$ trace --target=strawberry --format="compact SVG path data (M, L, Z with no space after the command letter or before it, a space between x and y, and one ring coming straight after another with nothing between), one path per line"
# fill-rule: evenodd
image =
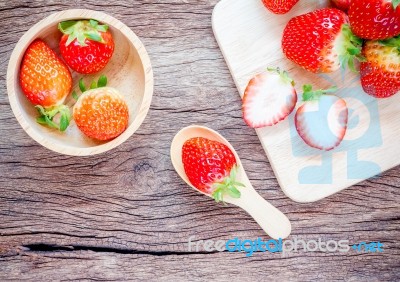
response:
M338 70L340 66L344 67L347 65L354 71L354 59L361 59L361 55L362 40L353 35L348 24L348 19L346 14L342 11L332 8L324 8L292 18L285 27L282 40L282 49L287 58L307 70L316 73L329 73Z
M384 98L392 96L400 91L400 36L394 38L382 41L367 41L364 45L363 50L363 54L367 61L361 63L361 83L365 92L372 96L379 98Z
M362 38L372 40L385 39L394 37L400 34L400 0L352 0L348 13L351 28L354 34Z
M106 25L101 25L95 20L83 20L79 21L67 21L59 23L58 29L64 34L59 43L60 52L69 67L79 73L86 74L90 74L98 72L104 68L110 60L114 51L114 43L113 38Z
M336 87L325 90L312 91L312 85L304 85L303 88L304 91L303 96L304 103L297 111L295 117L295 124L297 131L306 144L314 148L327 151L331 150L338 146L343 139L347 129L348 115L348 109L345 101L342 99L334 95L327 95L326 93L336 92Z
M284 14L290 11L293 7L299 0L262 0L263 3L266 8L272 12L276 14Z
M218 202L223 201L223 198L226 194L234 198L239 198L241 194L237 187L244 187L243 184L236 182L235 177L236 179L237 164L236 159L229 147L219 142L200 137L190 139L185 142L182 148L182 160L185 172L189 180L193 186L202 192L210 195Z
M268 71L259 74L250 80L244 93L242 110L245 122L252 128L258 128L267 126L271 126L285 119L293 110L297 102L297 96L293 80L288 75L286 71L281 71L278 69L268 69Z
M79 129L88 137L103 141L110 140L118 136L124 132L128 125L129 117L129 110L126 102L123 96L115 89L110 87L106 87L106 79L103 75L97 84L92 82L91 89L86 91L81 79L80 84L80 89L84 92L78 99L73 109L73 117Z
M35 105L41 115L37 120L37 122L63 131L69 126L70 114L68 106L62 105L67 95L71 92L72 80L71 74L68 68L64 63L44 41L37 39L30 44L25 53L21 65L20 70L19 81L23 92L30 102ZM59 125L53 119L60 113L61 116Z
M337 8L341 10L346 11L348 10L351 2L351 0L331 0Z

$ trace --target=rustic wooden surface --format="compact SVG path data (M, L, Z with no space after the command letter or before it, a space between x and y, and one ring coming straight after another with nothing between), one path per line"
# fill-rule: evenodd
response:
M241 118L239 96L212 33L211 12L218 0L169 0L125 1L69 1L4 1L0 1L0 21L2 29L0 36L0 231L0 280L103 280L162 280L166 281L197 280L280 281L297 280L398 281L400 277L400 167L390 170L378 178L369 180L319 202L310 204L297 204L286 198L280 189L254 130L247 128ZM124 144L108 153L88 158L62 156L43 148L28 137L14 118L9 105L5 86L6 68L10 54L18 39L33 24L53 12L75 7L102 10L126 23L143 40L151 57L155 76L155 92L149 115L137 133ZM296 253L283 258L278 254L258 253L248 259L244 254L223 252L188 252L187 238L194 235L198 239L265 238L260 228L243 212L233 207L223 207L187 188L172 168L169 158L169 145L175 133L182 127L194 123L203 124L221 132L235 147L254 186L262 195L287 214L292 223L293 231L291 238L308 239L347 239L352 242L367 241L381 241L384 245L384 253Z

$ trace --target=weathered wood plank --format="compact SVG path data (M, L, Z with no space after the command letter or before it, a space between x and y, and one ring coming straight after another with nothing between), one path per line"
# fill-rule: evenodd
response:
M241 119L240 99L226 65L214 39L211 28L211 11L217 0L191 1L115 1L111 4L95 1L41 1L27 2L19 0L0 2L0 21L4 31L0 35L0 260L0 279L64 280L81 279L93 280L154 279L172 280L177 278L195 280L205 279L225 281L236 275L237 279L263 281L269 276L273 280L399 280L400 256L400 216L400 166L377 178L369 180L339 194L314 204L297 204L286 198L278 185L255 132L247 127ZM19 37L34 23L53 12L72 7L80 7L105 11L123 21L139 35L148 49L154 69L155 79L155 92L150 112L142 126L126 143L106 154L88 158L62 156L42 148L27 136L13 117L7 98L5 81L8 58ZM182 127L194 123L203 124L219 131L231 142L238 152L253 184L260 193L288 215L294 227L291 238L308 239L347 239L353 242L364 241L382 241L385 245L385 252L373 254L347 254L301 253L282 258L276 254L257 254L247 259L244 254L188 252L187 239L194 234L197 239L266 238L258 226L243 212L233 207L223 207L187 188L175 173L169 159L169 145L175 133Z

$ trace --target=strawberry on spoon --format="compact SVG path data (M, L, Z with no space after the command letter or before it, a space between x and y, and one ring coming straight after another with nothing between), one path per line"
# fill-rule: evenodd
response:
M245 122L252 128L259 128L273 125L285 119L293 110L297 102L297 95L294 86L294 81L289 77L287 72L277 69L269 68L268 71L261 73L250 80L244 93L242 110Z
M21 64L19 80L23 92L30 102L35 105L40 115L37 119L38 123L54 128L65 131L69 124L70 120L70 112L68 107L63 104L66 97L70 92L72 87L72 79L70 71L66 65L44 41L38 39L31 43L25 53ZM59 116L59 123L56 122Z
M290 11L293 7L299 0L262 0L263 3L266 8L272 12L276 14L284 14Z
M291 233L291 225L287 217L258 194L251 184L247 176L239 157L230 143L221 135L217 132L206 127L193 125L182 129L176 134L172 141L170 154L172 163L179 176L192 188L206 196L211 197L219 201L237 206L243 209L249 213L267 234L276 239L281 238L286 238ZM185 143L189 140L198 138L208 140L216 143L208 145L206 150L196 149L194 151L199 158L195 158L190 156L183 157L183 148ZM221 175L227 175L222 183L219 180L210 190L210 179L214 179L215 171ZM193 176L187 177L192 173L186 169L201 170L202 173L197 173ZM199 183L207 183L205 190L201 190L192 184L192 182L202 188ZM228 171L231 166L237 168L236 175L232 175L232 168L229 173ZM218 148L214 155L210 155L210 148ZM189 167L184 165L184 158L189 163ZM200 179L201 175L205 175L206 179ZM237 182L241 183L246 187L237 189L242 185ZM194 142L193 146L197 147L197 142ZM208 174L206 168L211 169ZM221 148L221 144L227 146ZM240 195L236 190L240 191Z
M348 24L348 17L344 12L333 8L324 8L292 18L286 26L283 33L282 44L283 52L287 58L307 70L314 73L330 73L335 71L342 67L348 66L351 70L355 71L354 62L355 59L362 60L361 52L362 40L352 33Z
M76 21L72 20L59 23L58 28L64 34L61 39L59 44L60 52L68 66L75 71L82 74L90 74L98 72L104 68L110 60L114 51L114 41L112 36L108 29L108 25L100 25L96 20L82 20Z
M400 35L394 38L380 41L367 41L364 45L363 50L363 54L366 59L366 61L362 63L360 68L361 82L363 88L366 93L377 98L386 98L394 95L400 91Z
M317 149L328 151L333 149L339 145L343 139L347 130L348 114L348 109L345 101L342 99L334 95L326 94L336 92L337 88L335 87L325 90L317 90L313 91L311 85L303 85L303 99L304 103L297 111L295 117L295 124L297 132L307 145Z
M236 181L237 162L233 153L227 146L219 142L200 137L195 138L191 138L184 143L182 150L182 161L186 175L194 187L207 194L210 194L218 202L223 201L223 197L227 194L233 198L239 198L241 194L237 187L244 187L244 185Z
M351 28L354 34L362 38L367 39L374 40L391 38L400 34L400 0L352 0L348 12Z

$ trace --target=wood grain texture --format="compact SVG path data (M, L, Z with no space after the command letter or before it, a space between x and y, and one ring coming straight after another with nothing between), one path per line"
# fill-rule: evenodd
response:
M302 85L312 84L315 89L326 89L335 84L338 88L335 95L343 98L347 105L349 113L348 127L343 141L333 150L327 152L311 148L305 144L296 130L295 117L296 109L283 121L274 126L256 129L281 188L288 197L297 202L313 202L327 197L400 164L400 135L396 133L400 131L400 95L395 95L387 99L376 99L366 94L362 89L359 75L349 69L326 74L316 74L309 72L287 59L282 51L281 40L284 29L291 18L322 8L330 7L330 0L301 1L286 15L276 15L265 9L261 1L235 0L222 0L214 9L212 21L214 33L241 96L243 96L250 79L257 74L265 72L267 67L278 67L288 71L295 84L298 95L297 109L302 106Z
M3 30L0 37L0 280L100 280L109 281L132 280L197 281L204 280L227 281L233 278L258 281L330 280L335 281L395 281L400 279L400 216L400 167L395 168L376 178L365 181L336 195L313 204L298 204L288 199L280 189L254 130L247 128L241 117L239 95L213 35L211 24L211 12L217 0L114 1L110 4L93 0L79 1L17 1L0 1L0 19ZM7 63L15 44L29 27L53 12L76 7L105 11L126 24L140 37L148 50L154 71L155 90L149 114L140 128L127 142L105 154L82 158L59 155L44 148L28 137L13 116L7 97L5 84ZM250 258L238 253L203 253L188 252L187 243L188 237L193 236L197 239L265 238L261 229L245 212L231 206L216 205L209 199L188 188L175 172L169 158L170 141L179 129L192 123L203 124L220 132L234 146L253 185L259 193L287 215L292 223L292 235L288 238L311 239L347 239L353 242L364 241L380 241L385 244L384 253L356 254L295 253L285 258L277 254L259 253Z

